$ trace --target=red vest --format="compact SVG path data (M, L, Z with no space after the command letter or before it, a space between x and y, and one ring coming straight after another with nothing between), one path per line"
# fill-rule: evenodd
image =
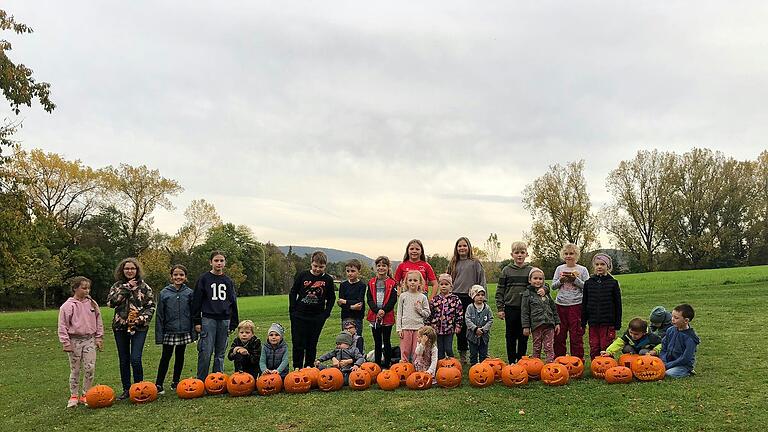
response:
M382 305L386 305L397 284L393 278L389 277L385 280L385 294ZM368 288L375 305L378 303L376 296L377 296L376 282L378 278L374 277L368 282ZM394 309L386 313L383 318L382 324L387 325L394 325L395 319ZM376 321L376 313L369 307L367 318L372 323Z

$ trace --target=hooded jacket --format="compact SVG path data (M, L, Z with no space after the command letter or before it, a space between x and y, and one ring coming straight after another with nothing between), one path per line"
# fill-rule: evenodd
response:
M681 331L673 326L668 329L662 345L660 356L661 360L665 363L665 367L668 369L675 367L686 367L689 371L694 368L695 360L695 353L700 339L692 327Z
M156 344L163 344L163 339L165 334L180 334L191 333L194 340L198 334L194 330L192 315L193 290L184 284L178 291L174 285L168 285L160 292L156 310L155 329L155 340Z
M96 302L89 297L79 300L74 297L70 297L60 308L58 322L58 332L59 340L66 349L71 346L70 336L93 336L98 339L103 339L104 331L100 310Z
M533 330L542 325L549 325L554 326L560 324L559 316L556 307L555 302L548 293L543 298L537 294L538 288L529 285L522 297L521 319L522 327Z

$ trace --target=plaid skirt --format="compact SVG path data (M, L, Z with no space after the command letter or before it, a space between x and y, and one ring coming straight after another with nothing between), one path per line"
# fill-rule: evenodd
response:
M189 344L193 342L193 338L191 333L166 333L163 337L163 345L185 345Z

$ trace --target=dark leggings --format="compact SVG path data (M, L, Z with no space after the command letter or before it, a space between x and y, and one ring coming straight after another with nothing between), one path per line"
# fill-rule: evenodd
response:
M374 341L375 362L383 368L388 368L391 362L392 351L391 338L392 326L378 324L374 327L371 328ZM383 346L383 354L382 351L382 344ZM382 353L383 355L383 361L382 358Z
M186 345L164 345L162 347L162 353L157 372L156 384L162 386L164 382L168 369L171 357L175 354L175 358L172 383L178 383L183 369Z
M469 294L457 293L462 305L462 314L460 318L461 329L459 333L457 333L457 347L460 352L464 351L465 352L469 350L468 343L466 337L466 333L467 329L466 324L464 317L464 314L469 304L473 303L472 299L467 295Z
M291 316L291 333L293 345L292 354L293 352L293 364L294 368L313 367L317 354L317 344L325 322L325 317L322 315L318 317L303 317Z
M523 335L523 331L521 319L521 310L517 308L513 308L505 305L506 346L509 364L514 363L525 355L527 349L528 337Z

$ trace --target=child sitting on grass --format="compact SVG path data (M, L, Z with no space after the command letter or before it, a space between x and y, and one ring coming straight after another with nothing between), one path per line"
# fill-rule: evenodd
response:
M336 348L319 357L315 362L315 366L321 369L325 368L321 363L331 360L332 366L340 369L344 377L344 385L348 385L349 373L358 369L361 364L365 361L363 354L355 347L351 347L353 343L353 339L352 335L346 332L341 332L336 338Z
M283 379L288 373L289 366L288 353L288 346L284 339L284 329L282 325L278 323L272 323L269 329L266 342L262 345L259 363L259 368L263 374L279 374Z
M666 367L666 376L674 378L686 377L694 374L695 355L700 339L689 323L694 317L694 309L688 304L682 304L675 307L672 312L672 326L668 329L662 345L660 356Z
M258 377L260 370L261 342L255 335L255 324L250 320L242 320L238 326L238 336L233 339L228 356L229 359L233 361L236 372L245 372L251 374L254 378Z
M627 331L603 351L600 352L601 356L606 356L615 357L623 353L656 355L660 352L662 340L656 334L647 332L647 322L641 318L637 317L629 321Z

